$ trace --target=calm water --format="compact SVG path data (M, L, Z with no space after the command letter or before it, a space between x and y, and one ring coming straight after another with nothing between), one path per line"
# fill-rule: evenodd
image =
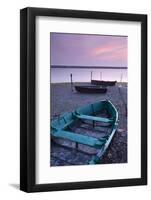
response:
M87 69L79 68L81 69L69 68L51 68L51 82L53 83L70 82L70 75L72 72L73 82L90 82L91 78L91 71L92 73L92 79L101 80L111 80L109 81L115 80L119 82L122 80L122 82L127 82L127 69L89 69L91 68Z

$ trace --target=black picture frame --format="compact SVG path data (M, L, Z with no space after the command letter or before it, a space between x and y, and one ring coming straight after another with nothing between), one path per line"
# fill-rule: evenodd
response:
M87 189L94 188L117 187L125 186L142 185L147 185L147 15L139 14L114 13L108 12L100 12L77 10L52 9L44 8L35 8L29 7L21 10L20 13L20 187L21 191L30 192L55 191L60 190ZM36 152L35 147L36 143L35 142L36 133L35 124L35 115L36 107L35 109L36 96L35 92L36 84L35 45L35 31L36 29L35 24L35 20L37 16L46 16L72 18L95 19L111 20L135 22L141 22L141 90L141 157L141 178L124 179L116 180L106 180L78 182L64 183L36 184L36 169L35 156Z

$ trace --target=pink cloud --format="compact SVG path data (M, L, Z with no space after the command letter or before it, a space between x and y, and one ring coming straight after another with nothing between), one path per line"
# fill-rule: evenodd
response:
M113 62L115 63L117 61L121 63L121 64L123 63L127 63L127 45L127 40L125 40L126 42L122 42L124 41L119 39L118 40L116 39L114 40L107 42L109 43L102 44L97 47L92 49L91 54L91 56L95 58L96 59L102 60L103 61L107 61L112 63Z

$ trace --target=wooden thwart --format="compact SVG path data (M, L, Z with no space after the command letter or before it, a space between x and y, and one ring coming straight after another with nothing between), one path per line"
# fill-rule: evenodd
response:
M99 122L108 123L112 123L113 121L113 120L108 118L98 117L86 115L83 115L79 114L81 115L76 115L77 118L82 119L95 121Z
M106 139L104 138L99 139L92 137L84 135L71 132L62 130L60 130L56 132L55 131L54 136L57 137L65 139L69 139L71 141L79 143L93 147L94 147L98 149L100 149L100 148L106 141Z

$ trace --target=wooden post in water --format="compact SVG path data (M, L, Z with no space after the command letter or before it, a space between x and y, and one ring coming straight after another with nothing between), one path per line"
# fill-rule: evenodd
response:
M72 76L72 72L70 75L71 87L71 91L73 91L73 83Z
M122 83L123 75L121 72L120 83Z
M102 72L100 72L100 80L102 80Z
M93 71L91 71L91 81L92 79Z

